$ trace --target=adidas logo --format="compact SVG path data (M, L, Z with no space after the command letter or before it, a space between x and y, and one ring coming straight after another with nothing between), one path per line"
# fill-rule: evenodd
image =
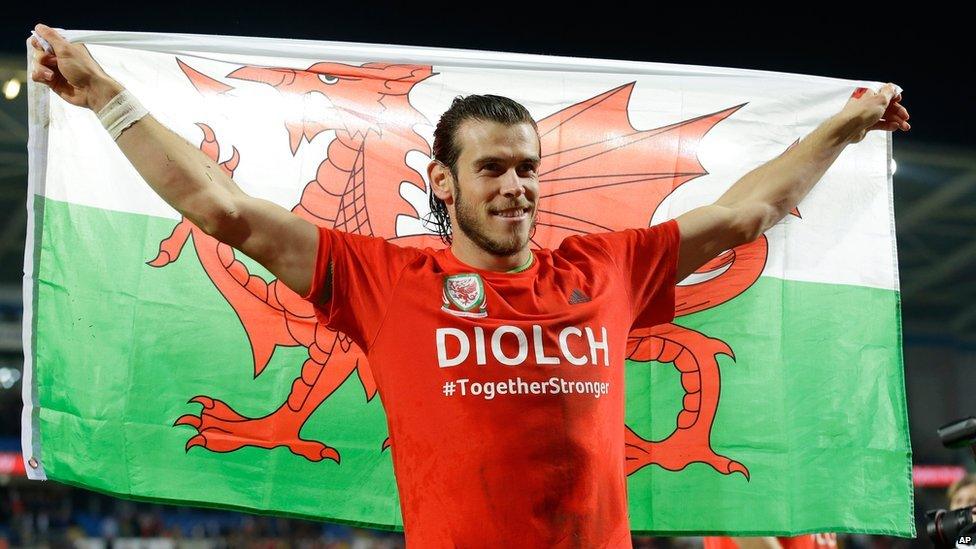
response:
M569 304L578 304L588 302L592 300L578 289L574 289L571 294L568 301Z

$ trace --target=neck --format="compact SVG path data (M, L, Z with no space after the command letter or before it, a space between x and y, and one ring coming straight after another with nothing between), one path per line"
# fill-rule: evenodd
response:
M501 272L507 272L522 268L532 259L531 251L528 246L513 254L505 256L498 256L487 252L466 239L455 239L451 246L451 251L456 258L462 262L478 269Z

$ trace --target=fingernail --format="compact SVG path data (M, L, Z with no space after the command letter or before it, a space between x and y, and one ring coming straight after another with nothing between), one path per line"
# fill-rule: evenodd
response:
M851 97L856 99L861 97L866 93L867 89L863 87L859 87L854 90L854 91L851 96Z

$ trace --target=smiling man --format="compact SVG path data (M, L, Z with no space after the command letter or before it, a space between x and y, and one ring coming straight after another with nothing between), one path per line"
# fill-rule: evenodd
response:
M451 244L455 255L469 264L492 270L507 270L528 266L533 257L527 245L537 212L540 143L535 121L524 107L509 99L496 96L471 96L466 99L458 98L442 117L435 131L434 153L435 161L428 166L428 175L432 186L431 209L446 243ZM450 221L453 217L457 221L457 237L453 239ZM462 173L470 189L463 192L459 182ZM454 214L449 213L448 202L453 206Z
M652 326L674 318L674 284L721 252L757 238L799 203L846 146L861 140L869 130L908 130L907 114L892 84L875 91L858 90L844 108L787 152L744 176L714 203L653 227L567 238L554 250L528 247L539 204L540 139L533 118L524 107L506 97L474 95L456 99L437 125L429 174L433 218L449 247L439 250L396 247L381 239L348 234L313 224L276 205L246 195L212 160L152 118L134 97L100 68L83 46L67 42L53 30L40 24L36 30L53 48L46 53L35 40L34 80L48 85L66 102L93 110L147 183L168 203L203 230L261 263L290 289L313 303L320 323L348 335L365 351L386 411L407 543L419 547L626 547L630 545L624 460L624 353L630 328Z

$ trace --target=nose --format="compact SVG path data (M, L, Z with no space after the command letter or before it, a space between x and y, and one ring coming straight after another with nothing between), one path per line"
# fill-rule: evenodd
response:
M524 194L525 189L521 179L515 169L510 169L505 175L501 184L500 192L503 196L510 197L518 197Z

